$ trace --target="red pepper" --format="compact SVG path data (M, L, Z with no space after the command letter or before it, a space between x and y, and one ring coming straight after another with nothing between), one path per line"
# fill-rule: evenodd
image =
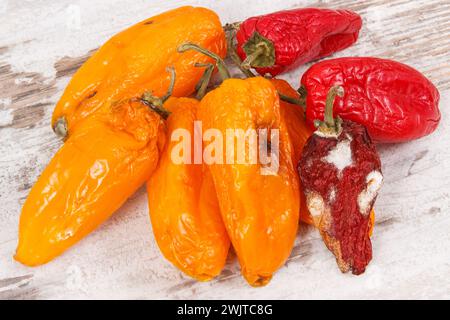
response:
M381 164L379 156L371 139L363 125L348 120L334 119L332 115L333 101L336 94L342 94L341 87L333 87L330 91L327 98L327 114L324 121L315 121L318 128L305 144L298 167L299 172L306 198L306 203L315 225L320 231L322 237L329 250L335 254L337 263L343 273L352 270L354 274L362 274L372 257L372 248L370 238L370 213L382 182Z
M409 66L394 61L376 58L361 57L332 59L320 62L308 69L301 79L301 83L306 92L306 116L308 124L312 127L314 119L323 119L327 92L332 86L339 85L343 87L346 93L345 98L334 102L334 114L346 119L363 124L367 128L372 139L377 142L401 142L419 138L432 133L437 127L441 117L438 106L439 102L439 93L435 86L422 74Z
M237 45L237 52L243 61L243 67L253 67L261 75L271 74L275 76L307 62L321 58L348 47L356 41L362 25L361 16L349 10L336 10L307 8L282 11L247 19L241 23L236 35Z

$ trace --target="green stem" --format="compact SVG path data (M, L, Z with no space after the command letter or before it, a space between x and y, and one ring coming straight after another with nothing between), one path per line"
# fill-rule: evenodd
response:
M193 43L187 43L180 45L177 50L181 53L191 50L193 50L201 53L215 60L217 68L222 79L223 80L227 80L225 79L231 78L231 76L222 58L216 54Z
M170 73L170 82L169 87L166 93L161 99L163 103L172 95L174 89L176 77L176 73L174 67L172 66L166 68L166 71Z
M228 54L232 61L247 78L254 77L255 77L255 75L251 70L247 69L242 66L242 62L239 56L236 51L234 43L235 35L235 30L231 29L228 33L227 40L227 50Z
M244 74L247 78L254 77L255 77L255 75L251 70L247 69L244 68L242 64L243 64L240 58L236 52L235 47L233 42L234 38L234 34L232 30L232 29L228 31L230 33L227 38L228 49L228 53L233 62ZM298 99L287 96L279 92L278 92L280 100L282 100L291 104L292 104L298 105L305 109L305 100L302 98Z
M246 69L250 69L252 66L255 60L256 60L265 53L265 48L262 46L258 46L255 51L254 50L251 54L247 55L246 59L241 63L242 68Z
M161 105L158 103L149 99L142 97L140 101L145 105L149 107L151 110L155 112L159 115L166 121L170 114L170 112Z
M242 22L236 22L232 23L226 23L223 27L224 31L227 32L234 31L238 30Z
M54 132L60 137L64 139L66 139L66 138L68 134L68 130L67 121L65 117L63 116L59 118L58 118L53 127Z
M273 42L256 31L255 30L248 40L243 44L242 48L245 53L247 57L242 64L243 68L252 68L270 67L274 65L276 61L275 48Z
M213 64L209 63L196 63L195 62L194 67L199 68L206 68L202 76L198 82L197 83L195 87L195 91L197 92L198 91L205 80L206 76L206 72L208 68L210 65L214 66ZM208 80L210 80L209 78Z
M149 107L155 112L161 116L165 121L171 113L163 107L164 102L165 102L169 99L173 92L175 84L176 77L176 73L174 67L169 67L165 70L170 73L170 83L167 91L165 95L161 98L153 96L152 92L145 92L140 99L140 102Z
M343 87L339 86L333 86L329 91L327 95L325 108L324 121L327 126L333 128L331 127L336 127L336 123L334 118L333 115L333 106L336 95L340 97L342 97L344 93Z
M333 106L336 95L342 97L344 94L344 90L342 87L337 85L332 87L328 92L327 96L326 101L324 116L324 121L314 120L314 124L322 134L324 134L327 136L336 136L340 134L342 129L342 120L339 116L335 118L333 116Z
M280 100L284 101L288 103L300 106L303 108L305 108L305 100L301 98L299 99L288 96L283 94L278 91L278 93Z
M214 64L210 63L202 64L204 63L197 63L196 62L195 67L206 67L206 69L202 77L199 82L196 86L197 93L196 97L199 101L203 98L206 93L209 84L214 70Z

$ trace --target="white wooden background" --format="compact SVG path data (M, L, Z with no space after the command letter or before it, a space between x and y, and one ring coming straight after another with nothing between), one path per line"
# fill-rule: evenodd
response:
M446 0L301 1L297 0L218 1L106 0L0 0L0 294L0 299L97 298L208 298L266 298L289 299L320 298L450 298L450 23L450 2ZM231 256L220 278L207 283L199 283L184 276L163 259L154 241L148 216L146 195L142 188L104 225L66 253L49 264L36 268L27 268L12 260L17 240L17 227L21 206L32 185L60 144L50 128L50 116L55 104L72 74L93 50L115 33L130 25L155 14L185 4L210 7L220 14L223 23L241 20L246 17L281 9L308 6L353 9L363 16L364 24L359 41L355 46L334 56L368 55L395 59L415 67L429 77L440 90L442 118L441 126L432 136L410 143L380 146L385 182L376 206L377 222L373 238L374 258L365 274L359 277L341 274L332 256L324 246L317 231L303 225L290 259L267 287L255 289L248 286L240 276L236 260ZM304 67L284 77L297 86Z

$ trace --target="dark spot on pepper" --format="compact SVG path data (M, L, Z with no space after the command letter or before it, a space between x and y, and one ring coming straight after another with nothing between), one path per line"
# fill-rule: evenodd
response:
M144 25L150 25L154 23L154 21L150 20L145 22L144 21Z
M95 91L93 92L86 97L86 99L89 99L93 97L97 94L97 91Z

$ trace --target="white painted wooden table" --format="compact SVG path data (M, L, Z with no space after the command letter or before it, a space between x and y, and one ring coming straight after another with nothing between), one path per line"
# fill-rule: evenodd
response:
M450 2L446 0L301 1L297 0L261 1L201 1L49 0L0 0L0 299L43 298L159 298L249 298L303 299L311 298L450 298L450 30ZM62 256L42 267L28 269L12 260L17 240L17 227L21 206L32 185L61 143L50 129L50 117L54 106L72 74L89 53L119 30L152 15L185 4L206 6L217 10L223 23L242 20L246 17L286 8L313 6L353 9L362 15L365 22L357 45L334 56L368 55L395 59L413 66L429 77L440 90L442 119L439 129L431 136L406 144L379 146L386 180L376 205L377 221L373 238L374 258L365 274L359 277L340 274L332 256L324 246L317 231L303 225L290 259L266 288L250 288L240 276L237 261L231 256L220 278L208 283L199 283L184 276L163 259L154 241L148 216L145 191L141 189L104 225ZM283 76L296 86L306 66Z

